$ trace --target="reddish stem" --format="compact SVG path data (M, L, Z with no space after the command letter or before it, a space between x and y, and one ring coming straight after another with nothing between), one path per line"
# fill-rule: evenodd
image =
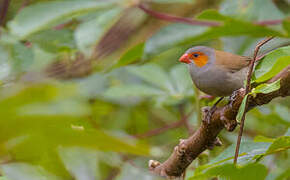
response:
M199 20L188 18L176 16L164 13L161 13L153 10L147 7L143 4L139 4L138 7L146 13L158 19L170 22L184 23L186 24L203 26L207 26L211 27L218 26L221 24L219 22L207 21ZM281 24L283 20L279 19L275 20L269 20L254 22L255 24L260 25L274 25Z
M6 14L7 16L8 7L9 9L10 0L3 0L1 4L0 5L0 26L4 25Z
M257 60L257 55L259 51L260 48L269 41L275 37L269 37L258 43L254 51L254 55L249 67L249 71L247 77L247 82L245 92L246 95L250 93L251 89L251 79L254 68L255 61ZM237 142L234 159L234 164L236 164L238 158L240 145L242 137L244 127L245 117L246 111L244 111L242 115L240 126L240 129L238 137ZM246 100L245 104L245 108L246 110L248 106L249 96L245 96Z
M218 26L221 24L217 22L213 22L197 20L189 18L180 17L167 14L163 13L157 12L148 8L144 5L143 4L139 4L138 7L148 14L158 19L159 19L171 22L176 22L188 24L192 25L207 26Z

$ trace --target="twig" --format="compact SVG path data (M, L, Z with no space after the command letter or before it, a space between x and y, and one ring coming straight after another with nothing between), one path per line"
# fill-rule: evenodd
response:
M167 131L168 130L173 129L179 127L183 125L183 122L182 121L178 121L170 124L168 124L160 128L154 129L149 131L142 134L139 134L135 135L135 137L140 138L144 138L148 137L155 136L162 133Z
M7 16L8 7L9 9L10 0L2 0L2 3L0 5L0 26L4 25L6 14Z
M138 5L138 9L139 8L149 15L150 15L158 19L166 21L171 22L183 23L192 25L207 26L212 27L221 25L221 23L212 21L208 21L198 20L190 18L181 17L155 11L149 8L145 5L141 3L141 4ZM283 20L279 19L275 20L269 20L254 22L255 24L262 25L274 25L281 24Z
M216 140L217 136L224 127L229 131L233 131L236 126L236 120L235 120L241 104L245 95L245 89L242 88L237 91L233 93L228 104L222 107L218 107L216 111L213 114L211 118L210 124L206 123L202 123L202 124L193 135L188 138L184 140L180 140L180 144L175 147L173 152L169 158L165 162L161 163L157 161L153 160L149 160L149 169L155 174L169 178L174 177L180 177L193 160L197 158L199 154L205 150L210 148L209 144L216 145L220 144ZM280 89L270 93L266 94L257 94L254 98L253 96L249 96L247 109L244 111L248 111L253 108L260 105L267 104L275 98L280 97L290 96L290 67L289 65L267 83L270 83L276 79L280 79Z
M185 125L185 120L186 122L189 117L190 117L193 112L193 110L186 115L182 116L180 120L173 123L164 125L163 127L148 131L148 132L142 134L138 134L134 136L137 138L144 138L148 137L155 136L162 133L167 131L171 129L177 128L183 125ZM192 131L192 130L190 127L189 133L193 132Z
M159 19L171 22L178 22L192 25L207 26L219 26L220 24L219 22L215 22L205 21L197 20L189 18L180 17L172 15L171 15L164 13L157 12L148 8L143 4L139 4L138 7L146 13L158 19Z
M276 25L281 24L283 20L279 19L275 20L268 20L257 22L254 24L263 25Z
M179 110L180 112L181 118L181 122L182 120L183 124L187 130L189 135L193 134L194 131L193 130L188 120L193 111L193 109L187 116L184 111L184 107L185 106L181 105Z
M250 93L251 89L251 79L254 68L255 61L257 60L257 57L259 50L261 47L275 37L269 37L258 43L258 44L255 49L253 59L252 59L250 64L248 73L247 78L246 88L245 93L246 95ZM240 126L239 134L238 137L237 142L234 159L234 165L235 163L236 165L239 152L240 145L243 132L244 124L245 120L245 116L246 112L244 111L242 115ZM247 109L248 104L248 100L249 100L248 96L246 96L245 105L245 109Z

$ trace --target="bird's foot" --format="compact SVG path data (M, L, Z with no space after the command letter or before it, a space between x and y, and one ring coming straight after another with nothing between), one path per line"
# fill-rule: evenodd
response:
M203 117L202 119L203 123L209 124L211 120L211 118L215 110L215 108L206 106L207 107L203 107L202 110Z
M230 132L234 130L237 125L238 124L236 120L232 120L228 119L223 113L219 116L222 118L220 118L223 122L224 126L226 129L226 130Z
M212 116L216 110L217 108L218 103L222 101L223 97L221 97L221 98L216 101L218 102L215 102L215 103L211 108L207 107L203 108L202 110L205 116L204 115L203 121L208 124L209 124Z

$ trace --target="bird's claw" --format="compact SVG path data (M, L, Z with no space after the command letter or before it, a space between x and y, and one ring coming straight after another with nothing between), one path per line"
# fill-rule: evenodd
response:
M203 117L203 122L207 124L210 124L212 116L216 109L216 107L203 107L202 109L203 115L204 119Z
M222 144L222 143L218 137L216 137L214 141L209 143L207 146L208 149L211 150L215 147L213 146L221 146Z
M221 114L220 118L223 122L224 126L227 130L228 131L230 132L234 130L237 125L238 124L236 120L231 120L227 118L224 114Z

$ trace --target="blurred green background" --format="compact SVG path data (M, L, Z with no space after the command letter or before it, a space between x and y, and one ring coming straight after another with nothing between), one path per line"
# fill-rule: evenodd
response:
M201 120L200 108L214 103L213 99L201 98L204 94L194 88L185 65L179 63L178 59L187 48L196 45L204 45L242 55L252 56L255 45L266 36L276 36L276 38L262 48L262 53L284 46L266 57L255 73L255 79L266 80L275 75L283 68L290 64L290 0L119 0L0 0L0 163L0 180L136 180L158 180L148 171L148 160L155 159L162 161L167 159L180 138L186 138L198 128ZM202 153L191 165L186 172L186 179L208 179L212 178L241 180L272 179L280 180L290 178L290 109L290 98L277 98L267 105L253 109L246 115L246 125L238 162L241 168L233 167L232 162L238 128L232 133L222 131L219 136L224 145ZM183 17L194 18L222 23L217 27L197 26L160 20L149 15L139 8L139 3L155 11ZM278 24L257 25L258 22L270 22L268 20L279 20Z

